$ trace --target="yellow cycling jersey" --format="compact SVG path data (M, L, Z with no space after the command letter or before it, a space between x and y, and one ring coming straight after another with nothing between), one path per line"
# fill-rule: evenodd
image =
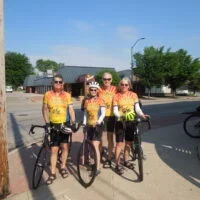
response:
M90 98L85 100L84 109L87 113L87 124L89 125L93 125L97 122L99 117L101 113L100 112L100 108L105 106L104 102L103 101L100 97L95 97L97 98Z
M64 91L63 91L59 94L58 94L53 91L49 91L44 94L43 103L48 105L49 111L49 118L50 122L55 123L62 123L66 122L67 110L68 106L73 103L72 102L71 95L68 93Z
M99 88L99 92L98 93L100 98L102 98L105 103L106 109L106 110L105 116L113 116L113 108L112 104L114 95L117 93L117 88L114 86L110 86L110 88L106 89L102 88L104 87Z
M135 103L139 102L138 101L138 97L136 93L129 91L123 94L124 93L118 93L114 96L113 101L113 106L118 106L118 111L119 109L120 116L125 116L126 113L130 112L135 113L134 108Z

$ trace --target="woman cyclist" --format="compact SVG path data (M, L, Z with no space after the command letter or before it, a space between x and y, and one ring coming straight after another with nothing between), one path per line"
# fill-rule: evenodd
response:
M105 105L103 101L97 94L99 88L99 84L96 82L93 82L89 83L89 98L86 99L84 105L84 114L83 125L87 125L87 131L88 139L91 140L95 148L97 155L97 176L100 172L100 154L99 147L102 136L103 129L102 125L103 126L102 122L103 122L105 115Z
M133 143L134 136L133 132L134 128L134 124L132 122L135 118L136 113L139 117L145 119L149 116L143 113L139 105L139 102L138 97L136 93L130 91L131 87L131 83L129 79L125 77L121 80L119 84L119 90L121 91L114 95L113 102L113 110L114 114L117 119L116 125L115 126L116 142L115 153L116 173L121 174L119 175L123 174L123 169L124 168L119 165L120 161L120 155L124 142L124 138L125 138L124 159L124 165L128 168L133 169L133 165L129 162L128 162L131 146L132 141ZM126 120L126 124L125 131L123 125L122 120Z

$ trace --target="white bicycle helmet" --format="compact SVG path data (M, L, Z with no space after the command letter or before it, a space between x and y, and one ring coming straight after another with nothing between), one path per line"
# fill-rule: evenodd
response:
M90 82L89 84L89 88L95 88L99 89L99 83L95 82Z
M65 134L71 134L72 133L72 129L63 124L62 126L61 124L61 128L60 131Z

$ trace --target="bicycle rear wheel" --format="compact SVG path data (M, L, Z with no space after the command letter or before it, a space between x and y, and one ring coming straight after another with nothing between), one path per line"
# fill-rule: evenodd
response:
M193 138L200 138L200 115L195 114L188 116L185 120L183 126L184 130L186 134Z
M43 145L40 149L40 150L37 157L33 172L32 179L32 185L33 189L37 189L43 177L43 173L44 169L46 171L48 167L49 169L50 159L50 148L47 146Z
M136 131L133 145L132 150L132 154L136 155L135 156L135 161L137 158L138 164L139 175L138 177L139 181L143 181L143 176L144 178L143 173L143 151L141 145L141 138L137 129L137 133Z
M138 161L139 175L139 181L143 181L143 176L144 178L143 173L143 151L141 146L138 146L138 151L137 149L138 153L137 151L138 157L137 156Z
M77 163L77 168L78 176L82 185L85 187L89 187L94 181L96 176L97 166L97 157L95 149L93 145L90 141L86 140L81 146L78 154Z

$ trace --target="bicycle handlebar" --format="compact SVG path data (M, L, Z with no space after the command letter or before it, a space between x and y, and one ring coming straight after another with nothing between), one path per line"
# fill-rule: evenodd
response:
M31 134L35 134L34 129L37 128L41 128L45 130L45 133L49 133L48 132L46 125L31 125L31 127L29 131L29 136ZM75 131L72 132L77 132L80 128L82 124L82 120L81 122L79 122L77 127ZM71 125L68 125L69 128L71 128Z
M150 121L151 117L149 116L148 115L147 119L143 119L139 117L138 117L133 121L132 122L136 124L137 127L140 123L144 122L147 122L148 124L148 129L151 129L151 122ZM122 123L123 123L127 122L123 117L122 119Z
M29 136L31 134L35 134L34 129L37 128L42 128L46 131L44 132L47 132L46 127L46 125L31 125L31 127L29 131Z

